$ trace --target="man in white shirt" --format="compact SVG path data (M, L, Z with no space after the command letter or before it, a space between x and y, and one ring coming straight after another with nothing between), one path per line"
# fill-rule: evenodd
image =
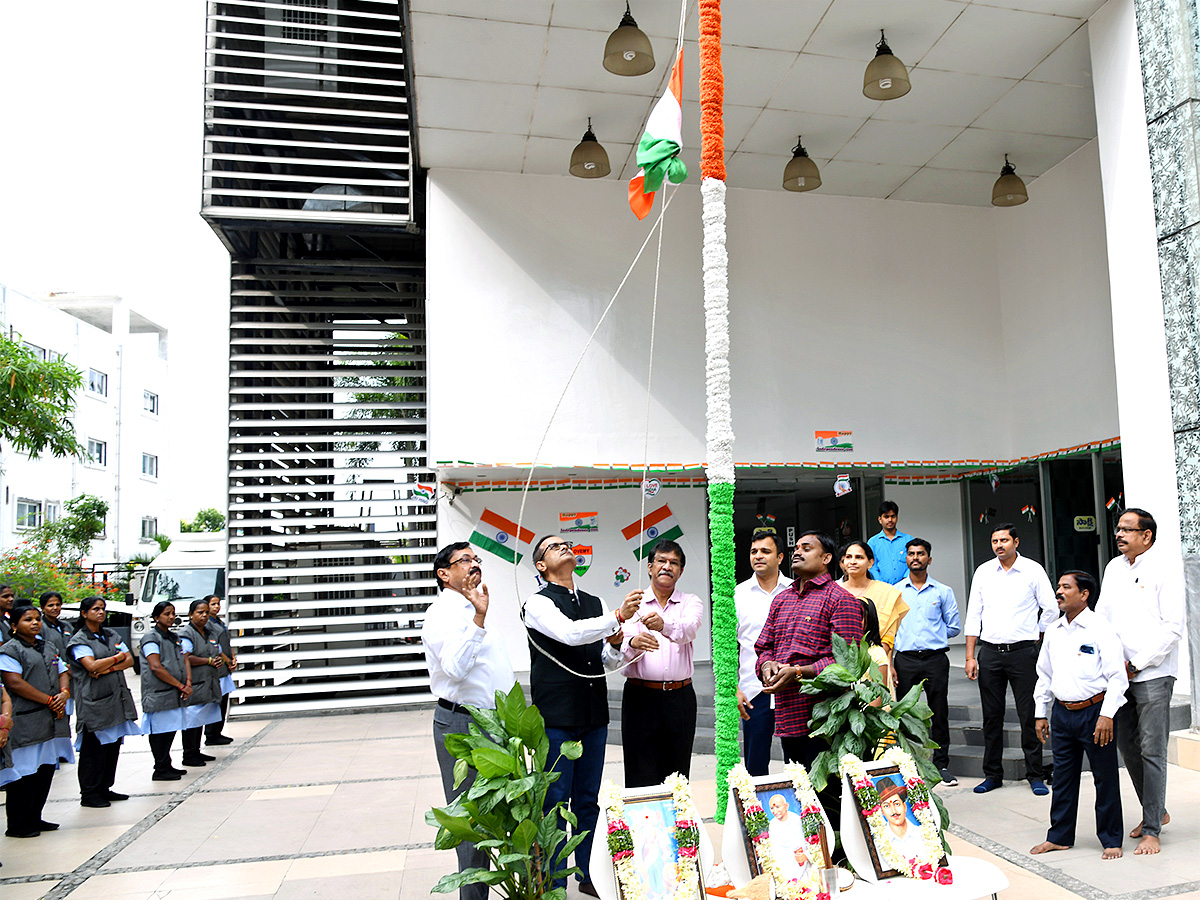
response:
M756 655L753 647L762 630L772 601L779 593L792 584L792 579L782 575L779 569L785 556L775 529L764 529L753 532L750 559L754 576L737 585L734 593L739 651L738 709L742 720L743 749L745 764L750 776L768 775L774 727L773 697L762 691L762 684L755 674Z
M1095 579L1085 571L1073 570L1060 575L1056 595L1063 616L1046 630L1037 665L1038 678L1035 690L1036 732L1043 745L1050 736L1054 763L1054 787L1050 813L1051 823L1046 840L1031 849L1032 854L1068 849L1074 844L1079 802L1079 788L1083 757L1086 753L1094 779L1096 795L1095 807L1097 834L1103 847L1102 860L1122 857L1122 816L1118 767L1113 720L1124 701L1128 684L1121 641L1111 624L1088 607L1098 595Z
M881 837L887 841L900 857L907 861L923 853L926 849L920 826L914 824L910 821L907 788L899 776L888 776L876 782L879 798L880 807L887 824Z
M549 786L546 796L547 810L562 801L578 819L573 832L589 832L575 850L575 864L580 870L580 892L597 897L590 875L590 851L599 813L598 794L602 776L609 718L605 673L621 664L622 624L637 614L643 591L630 590L618 610L607 612L600 598L577 589L573 581L576 561L572 542L559 535L546 535L536 542L531 556L536 569L546 583L543 589L526 600L522 612L530 646L532 699L543 715L550 744L548 760L559 760L553 769L561 776ZM559 758L562 743L575 740L582 744L582 755L574 760ZM566 887L565 878L553 886Z
M1033 693L1037 678L1036 666L1041 633L1058 617L1057 605L1049 578L1040 564L1018 554L1019 539L1015 525L1004 523L994 526L990 540L996 559L978 567L972 580L966 616L966 677L979 683L983 720L984 752L983 762L984 780L974 788L975 793L987 793L1003 784L1003 726L1008 688L1010 684L1020 724L1027 779L1035 796L1050 793L1043 781L1043 752L1035 730Z
M1116 543L1120 554L1106 566L1097 612L1113 624L1122 641L1129 684L1126 703L1117 716L1116 729L1118 746L1142 807L1142 821L1130 834L1141 838L1134 855L1159 853L1161 826L1169 821L1165 805L1170 702L1178 667L1178 647L1184 628L1184 588L1181 559L1167 556L1155 546L1157 526L1153 516L1141 508L1127 508L1116 526Z
M509 692L515 682L512 666L506 651L497 637L484 628L490 602L487 587L482 582L481 561L467 542L455 542L441 549L433 561L440 594L426 611L422 632L431 691L437 698L433 727L435 749L447 804L473 784L473 771L456 791L453 773L455 760L445 748L446 735L468 733L472 719L465 707L495 709L495 691ZM456 847L460 872L472 868L489 868L488 855L470 843L464 841ZM486 900L489 885L477 883L460 887L460 900Z

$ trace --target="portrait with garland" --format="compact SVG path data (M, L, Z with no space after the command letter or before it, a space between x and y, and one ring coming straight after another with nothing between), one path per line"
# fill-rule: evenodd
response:
M617 894L619 900L705 900L699 869L699 819L694 810L688 784L682 776L674 775L666 781L667 791L647 793L643 790L624 792L611 783L606 783L601 793L601 805L605 818L610 857L613 862Z

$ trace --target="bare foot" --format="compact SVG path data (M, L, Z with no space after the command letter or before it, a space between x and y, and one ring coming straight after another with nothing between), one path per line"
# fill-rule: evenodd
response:
M1030 853L1035 855L1055 851L1072 849L1069 845L1060 845L1047 841L1042 843L1031 848Z
M1144 835L1134 851L1134 855L1149 855L1158 854L1161 848L1158 836Z
M1104 848L1102 855L1103 860L1123 858L1123 851L1121 847L1114 847L1112 848Z
M1138 838L1142 836L1142 831L1143 823L1141 822L1130 832L1130 837L1134 838ZM1164 826L1170 822L1170 818L1169 813L1164 813L1162 823Z

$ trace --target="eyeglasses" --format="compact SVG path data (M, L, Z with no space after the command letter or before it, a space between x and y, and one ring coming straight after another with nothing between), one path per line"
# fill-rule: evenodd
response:
M536 557L535 561L539 561L545 557L549 552L559 549L564 549L568 551L572 550L575 545L571 542L565 541L543 545Z
M1136 528L1130 528L1122 526L1117 526L1114 531L1114 535L1118 536L1122 534L1127 534L1147 531L1150 529Z
M482 564L482 559L475 556L463 556L449 563L450 566L457 565L461 563L476 564Z

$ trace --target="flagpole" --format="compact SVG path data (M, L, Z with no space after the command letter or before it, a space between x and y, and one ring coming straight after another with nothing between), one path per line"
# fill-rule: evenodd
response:
M726 217L723 124L723 75L721 59L721 0L699 0L701 175L706 371L706 472L708 484L715 693L715 748L717 759L716 821L724 825L728 792L728 772L738 761L738 733L740 717L737 708L738 664L737 623L733 595L736 581L733 518L734 472L729 370L728 271L725 224Z

